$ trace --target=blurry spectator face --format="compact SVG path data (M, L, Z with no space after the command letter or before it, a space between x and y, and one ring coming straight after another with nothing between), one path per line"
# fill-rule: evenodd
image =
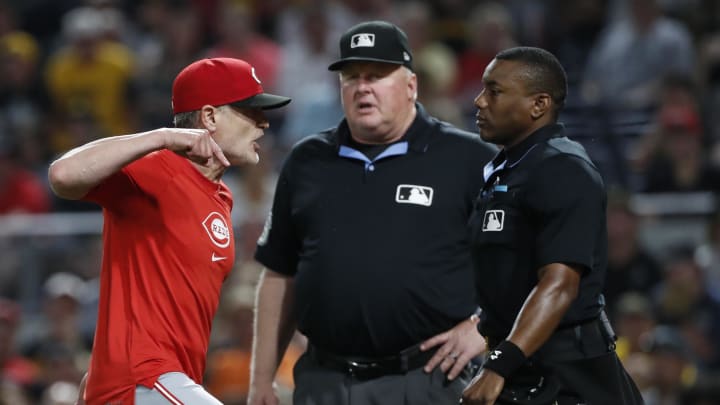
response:
M693 260L691 259L684 259L676 260L667 264L666 271L665 282L666 286L659 301L660 307L664 315L671 318L680 320L691 315L691 312L702 296L703 289L700 270Z
M470 15L467 30L471 47L479 52L492 55L505 48L513 41L514 34L513 33L512 19L505 6L501 3L490 2L488 3L482 3L475 8Z
M680 129L668 133L668 152L674 161L681 161L689 159L695 159L700 156L701 148L701 144L699 136Z
M81 57L85 59L94 59L96 45L101 41L105 27L106 22L101 11L91 7L78 7L67 12L62 18L63 28L63 34L75 48Z
M142 2L138 9L138 15L137 19L139 24L144 28L153 31L157 30L162 31L163 27L171 21L171 15L170 6L166 0L147 0Z
M651 377L653 385L666 394L671 394L678 393L678 388L682 385L685 374L691 364L688 358L687 344L686 343L676 329L668 326L659 326L644 337L644 350L650 358L651 366Z
M12 324L4 320L0 320L0 368L6 359L8 354L12 351L13 339L15 328Z
M577 0L567 5L572 14L568 16L572 22L579 25L596 24L604 22L604 19L607 8L608 0Z
M637 347L641 337L655 326L655 322L652 317L644 314L634 313L624 314L619 316L617 322L617 327L618 335L625 337L631 342L633 349Z
M23 32L17 31L0 36L0 61L2 61L2 75L0 79L9 86L17 88L30 85L35 78L34 76L37 60L39 56L39 48L37 43L33 37Z
M701 273L696 264L691 260L687 260L685 261L679 261L670 265L668 269L668 277L667 282L686 298L688 299L700 296L702 289Z
M666 150L670 157L677 161L694 158L699 156L702 144L702 128L699 115L691 105L668 105L660 111L659 121L666 140Z
M608 236L609 242L615 244L623 244L630 240L634 240L636 236L637 224L637 217L625 207L619 206L609 206L607 214Z
M686 361L681 354L675 353L671 351L666 351L662 350L652 354L652 368L653 378L655 385L662 388L666 391L676 389L681 385L683 372L686 365Z
M410 43L410 48L415 50L416 52L421 50L431 38L432 33L430 17L430 10L428 4L415 1L411 1L406 3L402 3L396 10L399 20L399 24L407 36Z
M14 8L8 4L4 4L10 2L2 2L0 5L0 33L5 33L11 31L16 25L16 20L14 10Z
M713 342L713 338L709 336L706 332L707 327L698 319L694 319L690 318L685 320L680 327L681 332L693 354L699 359L708 360L717 358L717 342Z
M165 25L166 32L164 34L172 57L188 57L197 50L201 41L201 22L198 15L190 10L176 10L173 14L171 20L172 22Z
M14 337L20 315L20 309L18 305L13 302L0 298L0 368L7 358L7 356L13 351Z
M79 304L76 298L66 295L61 295L50 300L46 307L50 318L58 320L76 316L79 309Z
M631 9L631 14L635 21L638 28L643 29L649 27L651 23L655 20L659 13L658 6L655 0L632 0L630 5Z
M303 28L307 37L307 41L311 48L312 49L318 52L324 51L326 47L327 31L328 30L327 17L324 9L316 8L312 8L314 9L305 11L303 22Z
M630 292L622 295L618 301L615 315L617 332L618 336L626 339L630 343L629 352L635 352L640 351L642 347L644 337L655 328L655 322L650 300L642 294L637 292Z
M34 64L29 63L22 59L16 56L8 55L7 58L3 58L2 73L4 82L13 87L23 87L29 84L34 77L33 75L34 71Z
M83 37L77 39L72 43L81 58L86 61L91 61L95 59L97 48L100 38L98 37Z
M253 31L252 17L251 10L244 6L230 2L224 9L221 17L219 30L221 35L225 41L236 43L247 43L252 39Z
M49 277L44 284L44 291L47 297L45 307L48 317L53 321L73 320L79 310L80 302L85 286L85 282L78 276L72 273L58 272Z

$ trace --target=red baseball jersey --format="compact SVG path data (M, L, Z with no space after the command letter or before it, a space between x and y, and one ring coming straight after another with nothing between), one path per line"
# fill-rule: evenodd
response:
M184 372L197 383L202 383L212 321L217 309L222 284L228 275L234 262L235 249L231 221L232 195L226 184L209 181L187 160L167 150L152 153L130 164L92 190L84 199L103 205L104 222L102 271L100 278L100 303L85 396L89 405L126 405L134 403L134 389L137 384L151 387L162 373L174 371Z

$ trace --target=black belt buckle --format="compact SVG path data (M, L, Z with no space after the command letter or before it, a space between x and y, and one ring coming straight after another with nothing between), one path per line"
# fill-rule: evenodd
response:
M368 377L377 373L381 370L380 364L374 362L366 363L349 360L346 360L347 370L348 374L358 377Z
M402 351L399 355L374 358L367 358L347 357L326 352L312 345L309 345L308 351L319 364L347 374L359 379L373 379L384 375L399 374L404 374L413 369L420 367L426 363L434 353L434 351L421 352L418 347L412 347Z

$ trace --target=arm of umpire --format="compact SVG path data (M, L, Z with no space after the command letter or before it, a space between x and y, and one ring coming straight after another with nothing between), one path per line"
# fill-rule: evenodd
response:
M141 133L109 137L97 140L71 150L50 165L48 176L53 192L60 197L73 200L82 198L93 188L128 164L156 150L169 149L199 164L207 166L216 165L230 166L220 147L214 141L206 129L162 128Z
M273 386L275 374L295 330L296 322L292 315L292 305L294 298L294 279L266 268L261 275L257 290L251 368L251 380L248 401L248 405L277 405L279 401Z
M555 330L573 301L577 297L582 270L561 263L552 263L540 268L538 273L539 279L537 286L531 291L524 304L506 341L500 343L492 352L482 371L478 375L466 388L463 394L463 404L492 404L500 394L507 376L524 363L525 359L539 349L549 338Z

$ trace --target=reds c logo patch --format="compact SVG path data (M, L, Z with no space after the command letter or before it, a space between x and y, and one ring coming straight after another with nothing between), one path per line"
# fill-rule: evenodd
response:
M202 223L212 242L217 246L223 248L227 247L230 242L230 230L223 216L217 212L211 212L208 216Z

